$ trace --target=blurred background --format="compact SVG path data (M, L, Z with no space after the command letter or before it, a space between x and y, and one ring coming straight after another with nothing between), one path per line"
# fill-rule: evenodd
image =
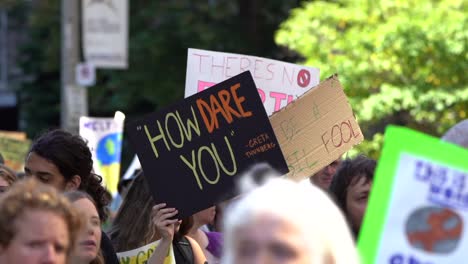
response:
M127 121L146 113L154 111L183 98L188 48L194 48L251 55L319 67L322 80L337 72L366 139L356 150L375 158L379 156L384 128L388 124L407 126L438 137L455 123L467 117L468 105L468 2L460 0L432 1L419 0L397 1L383 1L229 0L213 0L195 1L183 0L151 1L133 0L128 2L128 67L124 69L97 69L95 84L86 88L89 116L112 117L117 109L126 114ZM61 49L65 40L62 34L63 8L69 0L28 1L0 0L0 130L23 131L32 139L48 128L61 126ZM123 169L127 166L134 154L124 137L122 157ZM83 52L78 41L78 59L83 61ZM111 2L120 0L93 0L97 2ZM80 10L73 10L79 15Z

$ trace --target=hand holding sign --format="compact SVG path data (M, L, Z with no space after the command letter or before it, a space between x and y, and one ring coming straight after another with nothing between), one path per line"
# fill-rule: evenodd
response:
M153 206L151 215L153 224L155 225L158 232L163 240L167 240L172 241L174 234L176 231L175 225L178 224L179 219L171 219L179 212L174 208L167 208L165 203L161 203Z
M281 173L287 173L287 166L250 73L247 71L200 93L194 95L177 104L128 124L127 129L131 143L135 148L152 191L155 202L162 203L178 209L178 218L183 218L232 197L236 176L255 163L266 162Z

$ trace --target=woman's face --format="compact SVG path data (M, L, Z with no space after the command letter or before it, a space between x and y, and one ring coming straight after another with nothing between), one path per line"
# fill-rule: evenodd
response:
M351 182L348 188L346 198L346 209L348 217L351 223L352 228L357 232L360 230L361 225L366 208L367 208L368 198L372 183L372 181L366 182L367 178L363 176L355 179L358 179Z
M72 203L75 208L79 211L85 221L83 228L80 231L73 255L73 258L78 259L84 261L88 263L95 259L100 249L101 235L101 224L99 216L95 206L90 200L86 198L82 198Z
M246 225L238 227L234 232L234 259L233 263L244 264L259 263L268 263L273 264L277 263L288 264L293 264L311 263L311 258L304 235L296 226L278 217L267 214L261 214L256 217Z
M67 255L70 240L67 226L65 220L54 212L38 210L27 210L15 220L14 225L17 231L7 248L0 246L0 263L17 263L40 264L44 263L57 264L65 264L67 260Z

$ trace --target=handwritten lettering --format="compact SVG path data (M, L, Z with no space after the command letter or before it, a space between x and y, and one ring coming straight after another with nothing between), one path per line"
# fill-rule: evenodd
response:
M253 148L259 145L263 144L271 138L265 133L262 134L254 138L250 139L247 146L251 148Z
M292 177L302 172L303 171L312 169L317 163L318 161L313 159L309 155L308 157L306 151L307 150L303 149L300 151L294 151L293 153L286 157L286 158L290 172L290 174Z
M240 87L240 83L231 86L230 91L226 90L222 90L218 92L218 98L214 95L210 95L210 105L202 99L197 99L196 103L198 108L206 127L208 132L211 133L215 130L219 128L218 114L221 113L222 116L229 125L234 121L233 115L238 119L252 116L252 112L244 110L242 103L245 101L245 97L242 96L238 97L237 91ZM233 106L231 102L235 102ZM219 99L221 102L220 104Z
M113 120L103 120L101 121L91 121L84 124L84 127L94 131L108 131L117 127L119 125Z
M195 132L200 137L200 130L197 118L194 111L193 107L191 107L192 119L188 118L185 125L178 111L174 113L170 112L166 114L165 119L165 127L163 128L159 120L156 121L156 130L153 129L153 133L151 133L147 125L143 125L147 138L150 143L156 158L160 157L156 143L162 139L167 151L171 151L171 145L169 144L169 140L174 148L182 148L185 140L191 141L193 136L191 132ZM177 125L177 129L173 130L169 129L169 120L171 117ZM171 132L178 131L180 138L180 143L175 142Z
M291 117L290 119L284 120L280 123L280 127L283 134L289 142L290 141L291 141L296 133L296 125L298 125L294 122L293 121L294 117Z
M468 174L443 166L426 161L420 160L416 160L414 164L414 177L419 181L427 183L429 186L429 190L428 201L438 204L457 208L468 209L468 187L467 182L468 178Z
M299 72L299 67L295 65L289 65L256 57L230 55L220 56L213 56L206 54L195 53L191 54L195 58L195 62L198 66L197 72L201 74L212 74L210 75L220 74L224 80L245 71L250 70L255 79L260 80L271 80L276 79L281 80L281 84L285 87L300 87L296 81L300 77Z
M249 159L250 158L258 154L269 151L270 150L275 148L276 146L276 144L274 143L265 143L267 144L260 145L246 152L245 153L245 157L246 155Z
M180 155L180 159L185 163L192 172L195 178L197 184L200 190L203 190L203 186L200 175L201 174L204 180L208 183L213 185L217 184L220 179L220 167L223 172L231 177L237 173L237 163L229 140L226 135L224 138L231 159L232 165L232 169L228 170L224 163L221 159L218 152L218 148L212 143L210 144L211 148L207 146L203 146L199 148L196 155L195 150L191 150L191 161L187 160L183 155ZM212 175L207 175L206 170L203 166L207 162L202 158L207 156L211 158L216 168L215 173L215 177L211 177ZM205 153L210 155L201 155Z
M264 105L268 98L269 101L274 100L274 111L278 111L279 110L286 105L291 103L295 98L295 96L291 94L284 93L275 91L270 91L267 98L265 91L261 88L257 88L258 91L262 101ZM197 91L200 92L216 84L211 82L201 81L199 79L198 84ZM318 109L316 105L314 105L314 113L317 118ZM286 104L282 103L286 101Z
M432 262L429 262L423 261L414 256L406 256L400 253L394 253L389 259L389 264L432 264Z
M332 128L323 133L321 137L322 138L322 142L326 149L329 154L331 150L328 148L332 146L335 148L339 148L344 144L350 142L352 138L356 138L360 135L358 131L355 131L351 123L351 119L346 120L332 126Z

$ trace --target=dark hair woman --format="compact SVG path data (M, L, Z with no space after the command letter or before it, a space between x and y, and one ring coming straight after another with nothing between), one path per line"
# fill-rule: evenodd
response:
M345 215L356 238L359 232L364 214L367 207L368 198L370 191L376 165L376 161L363 155L361 155L351 159L345 159L338 168L330 188L330 192L335 198L338 205Z
M40 136L32 145L25 162L25 177L33 177L46 184L53 186L61 191L81 190L89 194L95 202L101 221L104 222L108 216L108 206L111 200L111 196L101 184L102 178L93 172L93 162L91 152L83 138L60 129L56 129L47 132ZM111 245L108 237L103 232L101 245L106 263L118 263L115 252Z

